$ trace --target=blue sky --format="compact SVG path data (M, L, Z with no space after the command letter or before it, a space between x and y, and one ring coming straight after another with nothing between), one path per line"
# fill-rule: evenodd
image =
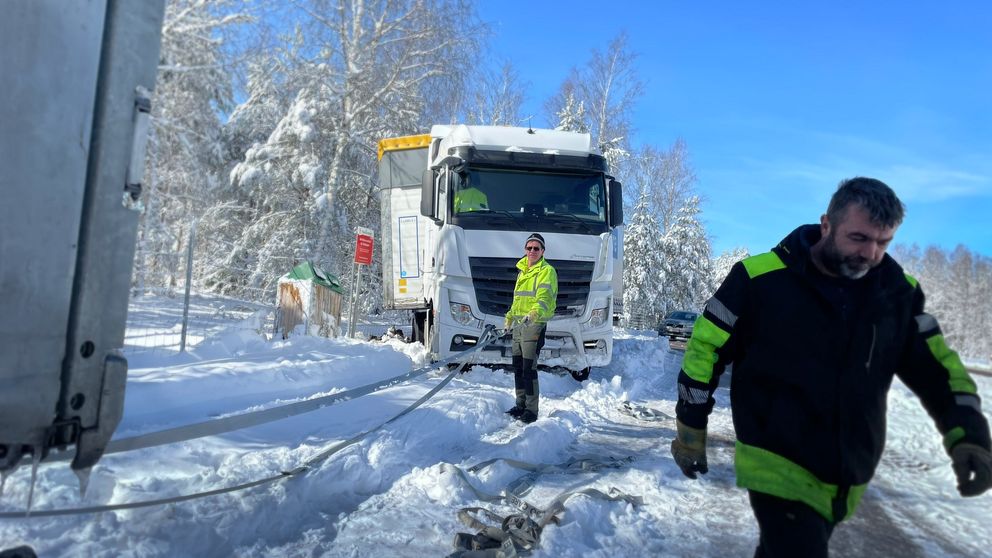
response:
M479 13L493 28L491 57L497 62L511 60L529 86L525 112L534 115L534 125L544 125L542 105L574 66L585 65L593 49L603 51L619 32L625 31L647 89L636 110L634 143L667 148L678 137L685 139L705 202L703 215L716 253L741 245L756 253L768 250L798 224L817 222L840 179L858 175L877 177L891 185L907 205L907 218L895 237L897 243L941 246L952 250L958 243L992 257L992 3L974 2L631 2L480 0Z

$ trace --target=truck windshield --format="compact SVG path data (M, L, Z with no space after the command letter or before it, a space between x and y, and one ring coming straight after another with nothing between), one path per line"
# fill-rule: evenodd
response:
M605 191L603 175L594 173L560 173L479 168L470 168L457 176L450 199L451 223L467 229L514 229L544 231L562 230L582 234L598 234L607 231Z

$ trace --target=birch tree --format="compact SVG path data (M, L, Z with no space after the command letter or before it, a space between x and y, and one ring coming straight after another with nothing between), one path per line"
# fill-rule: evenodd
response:
M146 169L144 202L145 208L140 219L134 275L139 288L158 286L173 287L177 285L181 259L190 226L202 209L210 204L218 182L216 174L222 159L220 113L231 108L233 102L230 56L224 51L224 34L236 26L251 21L236 3L216 0L170 0L166 6L158 71L152 108L152 126Z
M574 68L560 87L558 93L546 102L545 109L551 121L557 121L557 116L571 101L583 104L588 129L616 173L621 174L622 163L629 154L633 130L633 109L643 93L644 85L638 74L635 63L637 56L628 49L626 34L621 33L612 40L605 51L594 50L589 61L582 69Z
M496 71L483 69L474 89L473 102L468 113L467 122L471 124L501 126L518 126L522 124L520 111L528 84L522 80L518 72L510 62L506 62Z
M684 141L680 137L666 150L661 150L651 145L645 145L635 153L626 166L628 180L644 187L650 205L658 220L661 231L667 230L673 223L680 208L684 206L692 197L697 195L695 190L696 176L689 159L688 150Z

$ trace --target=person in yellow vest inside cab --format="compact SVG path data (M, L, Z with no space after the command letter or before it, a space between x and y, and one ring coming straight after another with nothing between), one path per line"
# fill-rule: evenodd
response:
M514 372L515 394L515 405L506 413L526 424L536 421L538 415L539 389L536 363L544 343L547 323L554 315L558 290L557 271L544 259L545 241L541 234L533 233L525 240L525 255L516 264L519 272L514 289L514 295L511 307L505 317L505 329L512 330L512 367Z
M478 211L489 211L488 199L487 195L472 184L466 182L463 186L456 191L454 197L454 213L462 213Z

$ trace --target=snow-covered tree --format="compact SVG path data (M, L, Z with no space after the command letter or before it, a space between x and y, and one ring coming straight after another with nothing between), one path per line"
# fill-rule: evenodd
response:
M557 121L555 129L563 131L569 131L581 133L589 133L584 102L580 100L576 99L574 92L570 86L567 91L562 91L563 100L562 104L555 114Z
M240 234L227 240L226 257L210 272L210 283L226 289L270 285L299 259L310 259L348 283L351 279L351 258L356 226L379 229L378 202L374 175L377 171L376 144L383 137L422 132L439 96L445 99L458 99L465 75L471 72L471 60L461 54L474 49L477 23L473 7L457 0L306 0L291 15L301 20L271 64L280 68L273 76L295 93L270 135L246 151L244 158L231 172L232 197L225 211L247 220ZM270 114L273 95L253 96L233 114ZM447 21L459 21L460 33L452 33ZM260 111L253 104L266 103Z
M694 192L695 175L690 164L686 147L682 140L677 140L669 150L661 151L649 145L642 147L628 162L624 197L633 198L636 210L650 214L654 229L655 240L651 244L658 252L654 257L660 262L656 274L664 278L659 285L659 297L651 302L650 310L659 320L665 313L675 310L699 309L713 292L709 240L698 217L701 211L701 200ZM645 256L630 249L630 230L629 225L625 237L625 267L638 268ZM625 272L625 314L636 315L643 304L638 303L639 292L630 297L630 311L626 305L628 284ZM629 280L636 280L632 274Z
M642 193L631 211L631 215L624 232L623 306L626 322L639 327L652 327L660 322L665 310L664 287L667 278L665 274L666 269L662 260L663 254L659 225L652 210L646 193Z
M926 303L928 312L934 315L943 323L953 310L950 299L945 287L949 282L949 267L947 255L943 250L936 246L928 246L923 252L919 262L917 278L922 285L927 297Z
M743 247L736 247L724 252L714 260L711 265L712 272L711 289L711 295L721 285L729 273L733 265L742 260L750 256L749 251Z
M519 126L521 122L520 109L525 97L524 93L528 87L526 82L522 81L517 70L510 62L505 62L497 73L484 68L474 87L473 102L468 112L467 123L472 124L502 126Z
M232 107L231 59L224 48L224 35L237 25L247 23L251 19L235 3L221 0L170 0L166 6L158 71L152 107L152 120L144 198L145 209L140 219L134 277L139 289L154 286L176 286L189 229L203 208L211 204L217 182L217 171L222 159L220 113Z
M667 305L664 311L701 309L711 293L712 273L710 257L711 253L710 243L703 226L698 218L700 211L700 201L698 197L692 196L679 210L675 220L665 232L662 242L662 250L666 279L664 291Z
M667 230L675 220L678 211L692 196L697 195L695 191L696 176L689 160L688 150L683 139L679 138L666 150L661 150L651 145L642 146L630 159L626 167L628 183L632 182L644 189L649 197L649 202L658 219L662 231Z
M971 353L972 336L967 334L975 317L973 310L976 306L974 294L974 262L971 252L962 245L958 245L949 258L949 266L947 271L948 281L944 287L950 312L941 317L941 323L945 331L945 338L950 345L965 353Z
M938 319L948 344L966 358L984 361L992 361L992 301L992 262L989 258L972 252L963 246L958 246L949 256L946 250L931 245L921 252L916 244L910 246L896 245L890 253L903 267L906 272L919 279L926 295L926 310Z
M583 107L588 129L609 162L615 174L622 175L622 165L629 155L633 128L633 109L643 92L644 85L637 72L635 64L637 56L628 50L626 35L622 33L611 41L605 52L594 50L586 66L581 69L574 68L557 93L544 105L550 121L560 122L560 114L571 102L575 107L579 102Z
M973 296L972 304L973 312L969 321L965 326L970 337L970 341L966 355L976 360L987 362L992 362L992 258L976 255L974 263Z
M221 262L208 275L205 282L208 286L225 293L245 295L248 288L274 293L274 285L280 275L308 256L313 250L319 198L322 194L324 177L314 144L319 135L315 127L315 109L305 92L301 93L264 144L257 144L246 152L244 161L231 171L231 184L248 203L220 205L214 208L211 217L225 221L233 219L242 223L237 239L228 248Z

